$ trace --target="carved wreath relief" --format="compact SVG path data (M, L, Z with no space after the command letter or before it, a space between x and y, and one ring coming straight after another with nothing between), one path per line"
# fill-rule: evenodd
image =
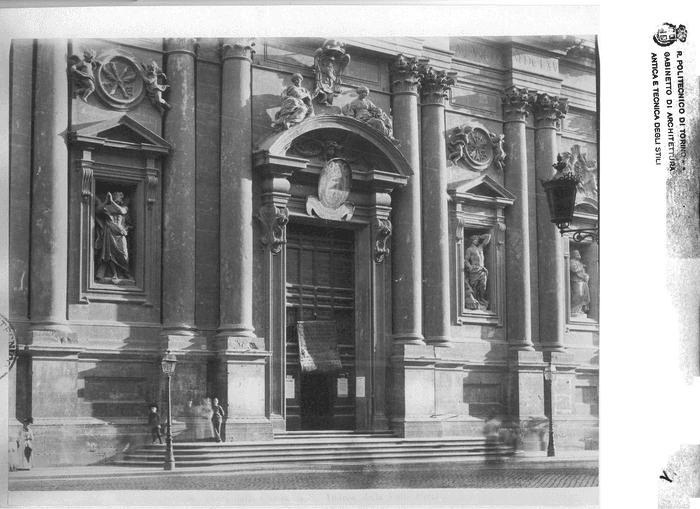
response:
M77 54L69 57L69 71L73 92L73 98L79 98L86 102L92 93L96 92L101 101L109 107L116 110L125 111L133 109L139 105L144 97L148 97L152 105L162 116L170 107L169 103L163 98L163 93L170 87L164 82L168 79L154 60L147 65L138 62L129 55L114 51L110 51L102 55L98 61L95 51L88 49L84 51L82 60Z
M485 171L493 162L500 171L504 168L505 153L503 148L504 136L487 131L484 127L478 124L467 124L450 129L447 134L447 144L448 158L454 165L461 164L474 171Z
M350 192L352 177L352 171L349 164L344 159L331 159L324 167L319 178L318 191L318 197L312 196L307 197L306 209L309 216L314 214L323 219L350 220L354 212L354 204L346 202Z

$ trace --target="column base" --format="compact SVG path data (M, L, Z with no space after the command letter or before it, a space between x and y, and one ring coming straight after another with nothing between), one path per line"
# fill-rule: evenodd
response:
M422 334L416 333L397 333L392 335L392 344L395 346L406 345L423 346L427 345Z
M454 345L451 340L450 336L435 336L431 337L425 337L425 344L430 346L442 348L454 348Z
M217 329L216 337L229 337L256 338L255 332L253 327L243 324L222 324Z
M543 352L559 353L563 353L566 351L566 347L562 344L556 343L547 344L549 343L545 343L540 345Z
M525 340L520 340L518 341L508 341L508 346L509 350L514 351L535 351L534 345L531 341Z

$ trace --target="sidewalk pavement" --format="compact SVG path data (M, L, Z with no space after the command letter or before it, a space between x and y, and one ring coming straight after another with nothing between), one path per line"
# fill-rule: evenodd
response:
M121 477L197 474L228 472L246 472L257 473L281 471L338 471L355 469L359 467L372 466L390 468L400 466L407 469L421 469L432 462L427 461L403 462L399 461L372 462L366 461L320 462L316 463L302 462L255 463L199 467L182 467L169 471L156 467L138 467L111 465L68 466L42 467L9 473L9 480L38 479ZM459 460L438 458L433 462L460 464L473 469L519 470L546 469L555 466L559 468L598 468L598 451L558 451L554 457L547 457L546 451L524 451L505 458L498 464L486 464L483 458L464 458Z

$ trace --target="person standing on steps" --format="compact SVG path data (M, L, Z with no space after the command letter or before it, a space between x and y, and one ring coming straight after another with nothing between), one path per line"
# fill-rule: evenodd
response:
M151 430L152 440L152 444L156 444L156 437L161 445L163 442L161 436L161 425L160 418L157 412L157 408L154 404L150 409L148 424Z
M214 429L214 434L216 442L222 442L221 435L221 426L225 416L225 413L223 407L219 405L219 402L217 398L213 398L213 403L212 408L213 412L212 421Z

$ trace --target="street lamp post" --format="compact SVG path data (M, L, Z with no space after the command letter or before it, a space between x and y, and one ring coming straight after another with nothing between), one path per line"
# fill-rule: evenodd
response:
M553 419L555 406L554 399L554 394L552 389L555 369L554 370L550 361L544 371L544 376L549 394L549 438L547 450L547 457L555 457L554 429Z
M161 361L162 372L167 376L167 392L168 408L166 432L166 449L164 463L164 470L173 470L175 467L175 463L172 440L172 433L171 388L171 378L174 372L177 359L176 356L168 351Z

